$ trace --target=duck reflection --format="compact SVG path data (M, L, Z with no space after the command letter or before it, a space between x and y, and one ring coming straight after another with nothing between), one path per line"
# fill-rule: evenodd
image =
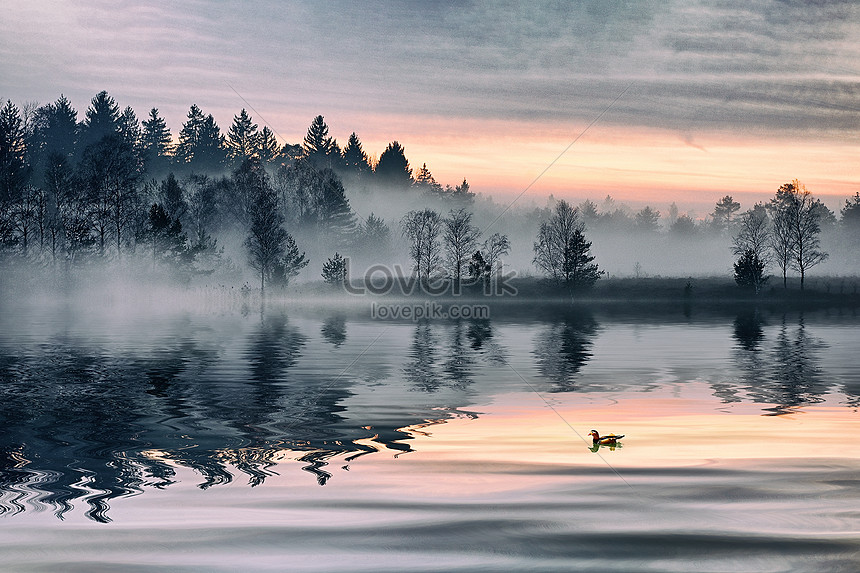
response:
M589 312L569 313L561 320L552 323L536 336L533 352L541 375L552 382L551 392L567 392L576 390L576 379L579 372L592 356L591 349L599 324Z

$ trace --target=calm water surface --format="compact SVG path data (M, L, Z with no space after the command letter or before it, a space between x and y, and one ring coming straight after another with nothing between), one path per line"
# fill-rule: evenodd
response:
M699 315L696 311L635 319L611 313L566 310L533 321L496 314L490 321L378 322L355 313L313 312L295 304L254 311L120 309L96 303L91 308L5 306L0 323L0 569L18 571L331 571L495 571L860 571L860 368L860 318L851 312L778 313L749 310ZM593 449L587 432L626 433L620 447Z

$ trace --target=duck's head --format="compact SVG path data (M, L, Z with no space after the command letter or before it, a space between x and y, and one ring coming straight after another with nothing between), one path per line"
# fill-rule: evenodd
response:
M594 440L598 440L600 436L599 437L599 433L595 430L591 430L589 434Z

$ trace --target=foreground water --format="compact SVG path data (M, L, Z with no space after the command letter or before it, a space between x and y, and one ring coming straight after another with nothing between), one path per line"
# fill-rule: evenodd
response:
M731 313L670 312L657 318L557 308L544 320L509 319L502 313L481 321L373 322L359 313L313 312L293 303L260 310L154 312L150 309L6 306L0 320L0 568L17 571L281 571L285 570L416 571L541 570L652 571L860 571L860 445L857 441L860 399L860 318L851 312L777 313L746 309ZM619 447L592 448L590 429L626 434Z

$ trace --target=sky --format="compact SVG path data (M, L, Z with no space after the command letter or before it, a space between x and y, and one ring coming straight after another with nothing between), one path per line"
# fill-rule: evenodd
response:
M241 109L246 107L260 127L268 124L283 142L300 143L314 116L323 114L332 134L342 145L354 131L370 154L378 156L390 141L400 141L413 168L425 163L439 182L454 185L466 178L474 190L505 204L516 198L541 204L549 194L576 202L589 198L599 203L607 194L632 206L651 205L665 213L671 201L701 217L724 195L731 195L746 208L773 195L780 184L797 178L835 210L860 188L860 4L855 1L639 0L536 2L453 2L125 1L7 0L0 26L0 99L45 104L65 94L78 110L80 119L94 94L106 89L122 107L132 106L141 120L156 106L176 137L192 103L213 114L224 132Z

